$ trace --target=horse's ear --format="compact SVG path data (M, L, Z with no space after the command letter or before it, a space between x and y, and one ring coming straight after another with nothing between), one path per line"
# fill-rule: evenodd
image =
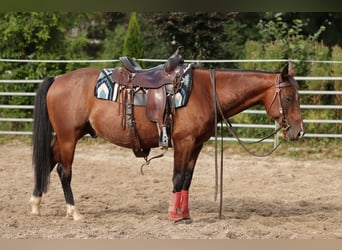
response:
M284 68L282 72L282 76L284 77L288 77L289 76L294 77L295 73L294 69L292 68L292 64L290 60L287 65Z
M293 77L294 77L295 73L295 72L292 66L292 62L290 61L289 61L288 66L288 74Z

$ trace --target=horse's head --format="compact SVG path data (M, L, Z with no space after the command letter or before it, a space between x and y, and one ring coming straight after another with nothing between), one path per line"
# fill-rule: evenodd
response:
M296 140L303 137L304 133L303 120L301 115L299 98L299 94L298 92L299 86L297 82L294 78L294 71L291 67L290 63L286 65L281 74L278 74L274 86L273 95L269 95L270 98L268 102L266 102L267 106L267 113L277 120L277 121L283 130L283 136L288 138L291 140Z

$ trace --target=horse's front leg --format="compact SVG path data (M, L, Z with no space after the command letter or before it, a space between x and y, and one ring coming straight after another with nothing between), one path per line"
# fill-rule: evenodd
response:
M176 223L181 221L187 223L191 223L192 221L190 216L189 207L189 191L191 183L196 162L201 149L203 145L199 145L196 147L192 147L192 150L187 151L185 150L177 151L177 147L175 147L174 167L173 180L173 190L168 210L171 220Z
M172 178L173 184L173 189L169 205L168 212L172 221L177 222L183 220L183 214L181 210L181 200L182 188L184 181L184 175L182 170L185 169L184 166L182 167L174 167L173 180Z

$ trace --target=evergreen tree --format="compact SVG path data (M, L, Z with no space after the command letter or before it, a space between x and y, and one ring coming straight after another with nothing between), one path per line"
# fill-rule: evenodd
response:
M138 23L137 16L135 12L131 12L130 18L126 35L124 39L123 50L123 54L124 56L128 56L136 58L143 58L144 55L144 51L143 44L140 32L140 28Z

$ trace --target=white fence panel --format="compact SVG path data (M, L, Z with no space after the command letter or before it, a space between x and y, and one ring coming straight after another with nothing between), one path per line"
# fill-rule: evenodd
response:
M110 63L119 61L117 60L27 60L5 59L0 59L0 62L11 62L34 63L38 62L55 63L99 62L106 62ZM238 62L286 62L289 60L269 59L271 60L264 59L260 60L185 60L186 62L199 63L204 63L208 62L215 63ZM240 128L256 128L273 130L277 128L277 124L244 124L232 123L233 127ZM323 91L319 90L315 91L311 90L299 90L300 95L342 95L342 91ZM310 76L296 76L296 80L306 81L311 80L322 80L341 81L342 77ZM301 109L309 109L313 110L330 109L342 110L342 105L301 105ZM310 133L306 133L304 137L319 138L342 138L342 134L332 134ZM0 79L0 84L16 84L35 83L39 84L42 80L6 80ZM34 92L0 92L0 96L25 96L34 98L35 94ZM325 120L319 119L315 120L311 119L304 119L304 123L342 124L342 120ZM34 109L34 105L6 105L0 103L0 109ZM18 118L0 117L0 122L33 122L33 118ZM28 131L0 131L0 135L32 135L32 133ZM252 108L241 112L247 114L255 114L266 115L266 110L254 110ZM138 59L138 61L159 62L165 62L165 59ZM314 61L317 63L342 63L342 61ZM248 141L256 141L261 138L241 138L241 140ZM229 141L233 141L237 139L230 137L225 137L224 140ZM264 142L272 142L274 143L277 138L264 140ZM313 62L311 59L306 61L310 63ZM290 60L296 63L297 60Z

